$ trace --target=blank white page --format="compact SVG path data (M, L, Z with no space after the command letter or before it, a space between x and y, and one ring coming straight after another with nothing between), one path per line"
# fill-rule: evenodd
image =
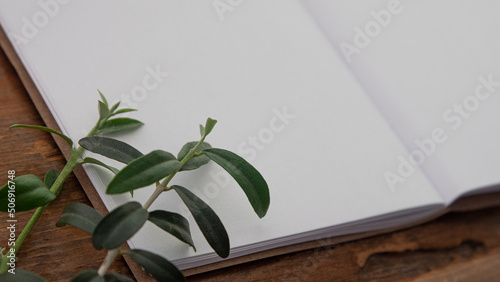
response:
M500 2L492 0L470 1L453 1L449 0L429 1L337 1L305 0L306 5L323 28L337 51L343 58L405 144L431 180L449 202L460 195L478 189L500 184L498 169L500 165L500 110L500 37L498 33L500 26ZM435 147L429 142L423 141L432 137L435 130L441 133ZM397 168L387 168L393 172Z
M15 44L18 52L63 131L76 140L94 125L97 115L97 87L112 101L121 98L140 111L128 115L144 122L145 126L134 132L112 136L126 141L145 153L160 148L176 154L185 142L199 139L198 124L211 117L220 121L207 140L214 146L234 151L250 161L267 179L271 194L271 205L267 216L261 220L256 216L241 189L214 163L194 173L181 173L172 183L185 186L209 203L220 216L228 231L232 247L242 249L253 244L268 244L285 237L407 209L442 203L442 199L420 171L400 189L391 190L384 179L385 168L398 164L394 157L405 152L405 148L366 95L349 70L299 2L284 0L280 1L246 1L225 14L222 21L210 1L74 1L60 7L58 13L25 44ZM189 218L198 253L148 222L130 242L132 247L148 249L166 256L183 268L196 265L196 255L213 254L198 230L193 219L188 216L174 192L168 192L152 205L152 210L162 208L181 213ZM0 17L2 25L12 39L22 33L24 17L29 19L41 9L36 1L14 1L0 1ZM107 172L97 168L85 168L109 210L132 198L127 194L112 196L104 194L105 185L111 177ZM152 187L136 190L134 200L144 203L152 192ZM193 257L194 263L182 264L182 258Z

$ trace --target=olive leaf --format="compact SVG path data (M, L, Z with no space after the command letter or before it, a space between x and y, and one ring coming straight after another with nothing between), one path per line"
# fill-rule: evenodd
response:
M8 272L6 272L0 275L0 281L5 282L44 282L48 281L46 280L40 276L34 273L19 269L15 269L15 274L12 274Z
M127 108L122 108L124 109L120 109L111 114L110 116L112 116L124 113L135 111L137 111L137 109Z
M111 114L113 114L119 106L120 105L120 101L119 101L113 105L110 109Z
M141 187L147 186L160 180L173 172L178 170L181 166L181 163L171 154L165 151L160 150L156 150L138 158L131 162L125 167L112 179L107 188L106 193L113 194L128 192Z
M148 212L137 202L129 202L122 205L112 211L99 221L92 234L92 242L95 248L99 250L104 248L108 250L114 249L119 247L123 244L133 235L137 232L148 219Z
M109 273L104 275L104 280L107 282L133 282L135 281L129 278L124 276L117 273Z
M79 140L80 145L87 150L121 162L127 164L139 157L144 155L139 151L130 145L124 142L111 138L97 136L99 137L86 137Z
M82 160L82 163L88 164L92 164L100 166L105 168L109 170L114 174L116 174L120 171L118 169L111 166L109 166L98 160L90 157L87 157Z
M11 126L10 125L9 129L16 128L26 128L40 130L46 132L52 133L57 135L63 138L69 145L71 147L73 146L73 142L69 137L58 131L47 127L41 126L29 125L19 124L15 124Z
M174 236L183 242L192 246L196 252L196 250L191 236L189 224L188 220L182 216L178 214L162 210L156 210L149 213L149 216L148 220L167 232Z
M108 118L110 114L110 111L107 105L107 104L104 103L100 101L98 101L99 116L99 120L104 120Z
M203 155L197 156L196 155L191 158L184 164L180 170L180 171L184 171L193 170L198 168L208 163L210 160L209 158ZM192 141L194 142L189 142L184 145L179 152L177 156L177 158L180 162L198 143L197 141ZM211 144L204 142L203 141L198 148L196 153L201 153L203 150L211 148Z
M245 160L234 153L226 150L215 148L204 150L202 153L225 169L236 181L244 191L254 210L260 218L264 217L270 205L270 198L268 185L260 173L250 164Z
M200 133L202 137L206 137L213 129L217 122L218 121L210 118L208 118L204 127L200 123Z
M150 252L144 250L138 249L132 249L124 252L128 255L141 266L158 281L185 281L183 274L171 263L167 260L160 256Z
M57 227L61 227L68 224L81 229L89 233L93 232L96 226L102 218L102 215L98 211L91 207L84 204L78 203L71 203L65 207L61 216L59 220L56 224Z
M49 189L51 188L58 177L60 173L57 170L53 169L51 170L50 170L46 173L44 178L44 182Z
M24 175L16 178L14 180L7 183L0 189L0 211L7 212L9 208L8 206L10 202L9 200L10 188L14 188L15 190L15 211L18 212L30 210L42 206L46 205L56 198L56 197L48 188L45 183L40 180L41 179L34 175Z
M88 269L81 272L70 281L73 282L105 282L105 279L99 275L97 271L92 269Z
M105 133L121 131L134 129L143 125L143 123L135 119L127 118L115 118L106 121L103 124L100 128L100 132Z
M229 256L230 247L229 238L225 228L216 213L204 202L194 194L182 186L174 185L172 187L177 193L190 211L207 241L210 245L220 257L225 258Z
M107 107L109 107L108 101L107 100L100 90L97 90L102 100L102 103Z

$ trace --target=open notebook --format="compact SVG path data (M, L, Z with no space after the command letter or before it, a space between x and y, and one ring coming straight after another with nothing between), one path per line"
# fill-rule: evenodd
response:
M424 219L437 214L462 195L495 190L500 182L500 111L500 69L499 2L493 1L346 1L292 0L212 1L72 1L52 0L30 1L4 0L0 2L0 23L62 131L75 140L84 136L97 118L97 87L112 101L118 100L140 111L129 115L147 124L135 132L112 136L132 144L144 153L160 148L176 154L185 142L199 139L198 125L209 116L220 121L207 141L214 146L237 152L262 172L270 187L271 204L266 218L258 219L243 193L224 171L211 164L196 172L179 175L175 182L189 188L213 207L227 228L234 257L317 239L395 227ZM219 261L174 193L165 193L150 209L165 207L190 218L196 251L149 223L129 242L130 247L147 249L165 256L183 269ZM111 174L90 166L85 169L106 207L111 209L131 199L129 194L110 196L103 193ZM137 189L133 199L143 203L152 192L152 188Z

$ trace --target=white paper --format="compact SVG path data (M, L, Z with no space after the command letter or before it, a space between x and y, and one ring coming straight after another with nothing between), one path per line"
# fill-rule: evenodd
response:
M213 163L194 173L183 173L173 182L189 188L213 207L227 228L235 256L258 250L260 246L277 246L285 244L287 238L306 237L337 225L336 235L384 227L381 222L364 227L354 222L385 215L397 216L400 211L442 204L442 200L422 172L417 170L412 178L395 190L391 189L384 176L388 167L398 166L396 156L405 154L405 148L307 12L298 1L247 1L236 7L221 20L210 1L73 1L61 7L59 11L27 44L16 45L17 50L61 128L75 140L83 136L93 125L97 116L97 87L111 100L123 99L140 111L129 115L147 124L135 132L113 136L133 145L143 152L160 148L176 154L185 142L199 139L198 125L209 116L220 121L207 140L214 146L235 151L250 161L267 179L271 194L271 206L265 218L258 219L240 188ZM216 257L181 204L173 191L161 196L151 209L168 209L189 217L198 253L149 223L130 241L131 247L148 249L172 259L182 268L203 264L197 256ZM40 9L38 1L1 1L0 18L3 27L11 37L22 33L23 17L29 18ZM87 172L109 210L130 199L128 194L114 196L104 195L105 184L112 177L102 170L87 167ZM135 191L134 200L144 203L152 192L152 187Z
M500 37L496 36L500 26L500 2L491 0L473 1L343 1L306 0L305 3L331 40L332 44L351 68L410 152L415 152L415 159L420 160L423 169L449 203L462 194L496 185L500 182L500 175L497 170L500 164L500 131L498 127L500 100ZM429 143L437 129L441 142Z

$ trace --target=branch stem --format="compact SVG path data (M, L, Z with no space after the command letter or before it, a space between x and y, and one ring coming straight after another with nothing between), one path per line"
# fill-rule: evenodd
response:
M39 219L48 205L38 207L28 222L19 235L15 242L13 246L10 247L5 255L2 254L0 262L0 274L6 272L9 268L8 264L9 260L8 256L17 255L24 241ZM53 184L50 188L50 192L57 196L61 191L63 187L63 184L67 178L72 172L75 167L80 164L79 160L84 150L85 149L79 146L78 148L72 148L71 154L66 164ZM89 133L87 136L93 136L98 128L97 124Z
M161 184L157 184L156 189L152 195L150 197L144 205L143 208L147 210L157 198L164 190L165 188L166 187Z
M156 189L144 205L143 208L147 210L152 204L159 196L162 192L166 191L167 187L169 183L176 174L185 163L194 156L196 152L203 142L204 142L206 135L203 135L202 137L195 147L192 149L190 151L181 161L181 167L167 176L163 181L161 184L157 184Z
M160 184L159 181L156 185L156 189L143 206L144 209L149 209L150 207L159 196L162 192L166 191L169 183L176 174L182 167L186 162L194 156L195 156L196 152L201 145L204 141L206 137L205 133L200 140L194 148L190 150L190 151L181 161L181 167L167 176ZM98 271L99 276L104 276L117 255L119 254L120 247L112 250L109 250L105 258Z
M115 258L119 253L119 248L117 248L115 249L109 250L103 262L98 270L98 274L102 277L104 276L111 265Z

